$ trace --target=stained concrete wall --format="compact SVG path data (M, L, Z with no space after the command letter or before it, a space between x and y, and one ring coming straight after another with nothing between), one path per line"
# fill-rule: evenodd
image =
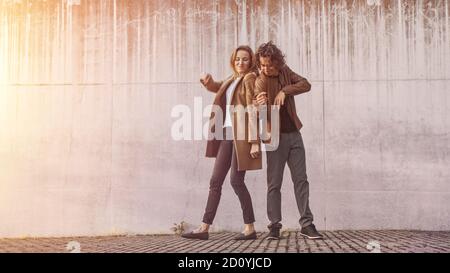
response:
M200 72L207 71L220 80L230 74L228 59L233 48L239 44L249 44L254 48L271 39L285 51L289 66L310 80L313 86L311 92L296 97L298 112L304 124L302 132L306 146L311 205L318 229L399 229L450 230L450 121L449 117L450 46L449 1L363 0L285 1L121 1L51 0L43 1L1 0L0 7L0 237L122 234L127 233L169 233L173 223L184 221L194 225L200 222L206 201L213 160L204 158L205 140L194 140L196 132L191 131L191 140L175 141L171 135L172 126L177 118L171 115L177 105L187 105L191 111L192 124L214 97L198 84ZM215 230L241 230L242 218L237 198L226 181L214 226ZM246 181L253 198L258 230L263 231L266 224L265 171L247 173ZM283 190L283 225L288 228L298 228L298 217L289 172L286 168ZM194 125L199 129L208 119L204 117Z

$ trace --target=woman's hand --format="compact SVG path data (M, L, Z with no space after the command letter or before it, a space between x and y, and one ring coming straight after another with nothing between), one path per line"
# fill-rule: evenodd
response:
M208 73L204 73L201 77L200 81L202 84L206 86L212 79L212 76Z
M253 159L255 159L259 157L260 155L260 151L259 144L255 143L254 142L251 146L250 154Z

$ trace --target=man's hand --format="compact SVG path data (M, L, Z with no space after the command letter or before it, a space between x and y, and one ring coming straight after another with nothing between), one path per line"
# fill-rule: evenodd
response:
M250 154L253 159L255 159L259 157L260 153L259 145L257 143L253 143L251 146Z
M257 105L263 105L268 103L267 93L265 92L261 92L263 93L259 93L256 98Z
M285 97L286 99L286 94L282 91L281 90L275 98L274 103L276 105L282 105L280 106L284 105Z

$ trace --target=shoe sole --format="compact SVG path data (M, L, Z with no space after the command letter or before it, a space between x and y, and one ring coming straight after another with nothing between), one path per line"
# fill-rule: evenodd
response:
M323 239L323 237L312 237L302 233L299 234L302 235L304 237L308 238L309 239L316 240Z
M205 240L205 241L210 239L208 238L191 238L183 237L181 238L192 240Z
M192 240L208 240L209 238L209 236L205 238L190 237L181 236L181 238Z
M277 237L266 237L267 240L278 240L281 238Z
M239 238L233 238L233 240L238 241L254 240L258 239L256 238L247 238L243 239Z

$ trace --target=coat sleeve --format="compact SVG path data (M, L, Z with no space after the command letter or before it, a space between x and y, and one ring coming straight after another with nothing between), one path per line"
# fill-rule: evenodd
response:
M255 87L254 91L255 99L257 95L263 92L266 92L266 84L265 80L264 80L262 75L259 75L255 81Z
M285 86L281 91L285 93L286 95L293 96L301 94L310 91L311 87L311 85L308 81L308 80L297 74L290 69L288 67L288 76L292 84L290 85Z
M261 135L259 134L258 133L259 139L260 141L264 143L270 143L270 130L270 111L271 107L270 106L270 101L268 104L264 105L257 105L258 123L262 122L262 123L267 125L267 126L263 126L263 129L265 127L264 132L261 133L264 138L268 137L267 139L263 139L261 140ZM268 97L267 82L267 78L262 74L257 77L257 78L255 82L255 97L259 94L265 92ZM256 100L254 104L255 105L256 104Z
M201 84L209 91L215 93L217 93L221 86L223 82L224 81L215 82L212 78L205 82L204 82L200 80Z
M259 143L258 130L258 116L257 109L253 102L255 99L255 82L257 77L255 73L249 73L243 79L246 91L246 102L248 114L248 142L253 144L254 143Z

